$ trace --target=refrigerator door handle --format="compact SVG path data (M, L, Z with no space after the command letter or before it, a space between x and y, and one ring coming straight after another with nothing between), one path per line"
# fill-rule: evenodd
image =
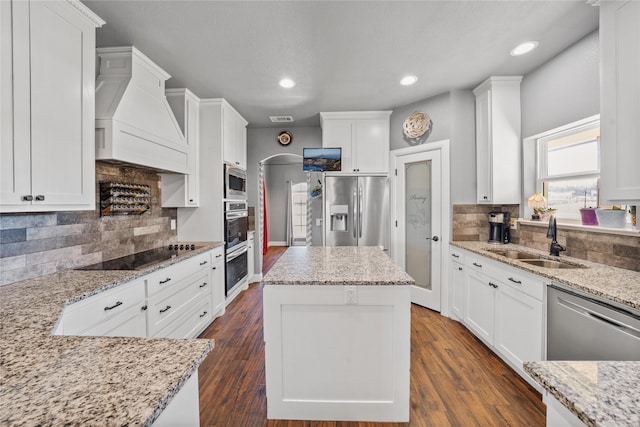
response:
M353 221L352 219L353 225L353 237L357 239L357 229L356 224L357 226L356 218L358 207L357 198L358 200L357 194L357 190L354 190L352 197L353 215Z
M362 186L358 186L358 228L359 238L362 238L362 218L363 214L362 214L364 203L362 191Z

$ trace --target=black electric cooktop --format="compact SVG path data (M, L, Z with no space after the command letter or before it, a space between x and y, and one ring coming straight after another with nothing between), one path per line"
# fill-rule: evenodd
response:
M190 251L198 249L201 247L194 244L177 244L166 247L157 248L110 260L78 268L75 270L136 270L161 262L169 260Z

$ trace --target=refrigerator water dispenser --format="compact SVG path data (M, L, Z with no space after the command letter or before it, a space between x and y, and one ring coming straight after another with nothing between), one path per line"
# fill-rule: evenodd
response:
M330 205L330 226L331 231L347 231L347 221L348 205Z

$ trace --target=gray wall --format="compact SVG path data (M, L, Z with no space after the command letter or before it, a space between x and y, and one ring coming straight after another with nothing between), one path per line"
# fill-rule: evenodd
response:
M599 114L600 109L599 98L599 40L598 31L595 31L573 45L535 70L524 76L521 87L522 135L523 139L587 117ZM535 192L536 164L535 142L531 142L523 145L523 200ZM524 202L522 212L530 213Z
M402 127L404 120L416 110L428 114L433 123L432 132L425 144L446 139L450 139L450 167L451 204L475 203L476 199L475 132L475 99L472 91L454 90L453 91L406 106L395 109L391 116L390 133L391 131L390 149L393 150L407 147L411 145L404 138Z
M303 151L303 147L321 147L322 143L320 127L284 127L280 128L247 128L247 161L248 201L249 205L258 208L258 167L260 162L269 157L279 154L297 154L302 155ZM255 271L260 273L262 266L262 259L260 255L260 248L262 248L262 232L258 220L258 212L256 212L256 223L255 246L258 248L256 252ZM293 141L287 146L282 146L277 142L276 137L283 130L288 130L292 132L293 136Z
M525 138L599 113L599 42L598 31L595 31L573 45L535 70L525 75L521 84L522 137Z
M302 182L306 182L306 173L302 169L302 161L296 164L278 164L276 159L276 164L271 164L265 165L265 178L267 186L268 235L269 241L286 241L287 189L290 180L295 183Z

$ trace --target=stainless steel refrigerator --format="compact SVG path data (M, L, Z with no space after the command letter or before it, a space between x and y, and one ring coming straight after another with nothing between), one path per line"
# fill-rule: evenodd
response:
M373 176L329 176L325 178L324 199L324 241L326 246L380 246L388 251L389 245L389 181L387 177Z

